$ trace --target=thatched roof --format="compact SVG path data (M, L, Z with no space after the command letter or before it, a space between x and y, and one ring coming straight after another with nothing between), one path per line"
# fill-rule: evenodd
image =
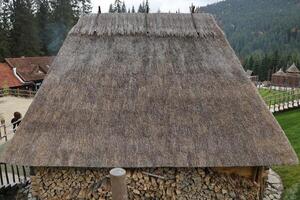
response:
M248 69L246 72L247 76L250 77L252 76L253 72L253 71Z
M285 75L285 73L282 69L281 67L277 72L272 75L283 76Z
M288 73L300 73L300 71L296 66L294 62L287 70Z
M83 17L69 34L53 64L50 72L29 109L19 129L2 157L2 161L26 165L41 166L104 167L203 167L238 166L258 166L290 164L297 164L297 158L283 131L267 108L259 94L247 76L234 52L212 16L205 14L102 14Z

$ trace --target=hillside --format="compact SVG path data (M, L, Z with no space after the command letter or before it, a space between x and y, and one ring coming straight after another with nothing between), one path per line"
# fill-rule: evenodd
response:
M244 57L254 52L270 52L275 50L279 50L283 52L300 52L300 0L227 0L200 8L202 11L214 14L225 32L231 44L237 53L242 57Z

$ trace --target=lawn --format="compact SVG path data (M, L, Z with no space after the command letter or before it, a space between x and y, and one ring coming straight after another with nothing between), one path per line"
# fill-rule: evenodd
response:
M260 94L269 106L270 104L273 105L279 103L283 103L289 101L287 100L292 100L292 98L300 99L300 91L299 89L295 90L291 90L283 91L269 89L263 88L259 88L261 89L258 89ZM298 94L293 96L292 95L292 94Z
M300 109L296 109L298 110L294 110L282 113L275 114L275 116L278 121L285 132L297 154L300 159ZM299 200L300 198L300 165L296 166L284 167L275 167L274 169L281 177L283 181L285 189L285 192L284 199L289 200L294 200L292 199Z

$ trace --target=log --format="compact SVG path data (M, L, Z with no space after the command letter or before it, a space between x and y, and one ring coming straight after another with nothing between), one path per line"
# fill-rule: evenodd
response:
M128 200L127 188L126 181L126 172L124 169L120 168L115 168L110 171L111 187L112 185L111 191L112 189L112 199L115 200Z

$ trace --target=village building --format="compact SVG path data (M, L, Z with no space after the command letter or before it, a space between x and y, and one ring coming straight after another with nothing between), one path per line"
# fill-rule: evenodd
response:
M23 81L22 80L17 78L14 74L10 67L5 63L0 63L0 89L11 88L18 88L22 86L23 85Z
M10 75L13 74L22 84L21 83L22 88L27 89L34 90L38 90L47 74L50 67L54 59L54 57L21 57L19 58L6 58L5 60L6 64L10 67ZM3 77L2 73L0 75L3 79Z
M112 194L108 170L115 167L121 167L127 170L128 199L261 199L268 168L274 165L290 165L298 163L298 159L282 129L268 109L244 71L237 57L213 17L207 14L140 14L94 14L83 16L70 32L52 65L51 70L25 116L19 129L1 156L1 162L31 166L34 174L31 178L33 195L42 199L111 199Z
M286 73L281 69L272 75L272 79L271 81L273 86L285 87L289 87L294 88L300 87L300 72L299 70L294 63L286 70Z
M257 83L259 80L258 76L253 75L253 71L248 69L246 72L246 73L248 77L253 83Z

